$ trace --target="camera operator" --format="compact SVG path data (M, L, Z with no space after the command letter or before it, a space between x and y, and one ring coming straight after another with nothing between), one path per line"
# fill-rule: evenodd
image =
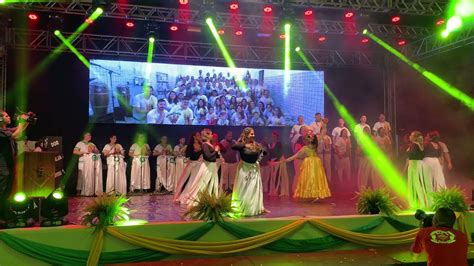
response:
M424 228L419 231L411 248L412 252L419 254L424 250L428 254L427 264L428 266L441 265L449 265L454 266L463 265L467 265L467 252L468 244L467 237L460 231L453 229L453 226L456 220L456 216L452 210L447 208L439 208L433 217L432 222L433 226Z
M6 127L11 123L11 119L7 112L0 110L0 203L4 203L10 195L12 191L14 176L16 150L15 141L19 139L24 131L28 126L29 114L23 114L19 115L18 126L13 128Z

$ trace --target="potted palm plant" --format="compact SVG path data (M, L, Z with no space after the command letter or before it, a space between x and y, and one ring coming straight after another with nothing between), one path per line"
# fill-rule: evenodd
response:
M357 196L358 200L357 205L357 209L359 214L377 214L382 213L390 216L394 214L399 211L398 207L394 202L394 197L392 197L387 189L379 189L373 190L370 188L365 188L358 192L357 191Z

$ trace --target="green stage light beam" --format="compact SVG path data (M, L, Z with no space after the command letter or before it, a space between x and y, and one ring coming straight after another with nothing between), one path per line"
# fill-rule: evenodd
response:
M465 93L442 79L433 73L429 71L417 64L412 61L395 49L370 32L366 32L365 36L366 35L393 54L402 61L406 63L421 74L439 88L446 93L459 101L468 107L472 111L474 111L474 99Z
M244 90L248 89L246 85L243 81L237 70L236 66L225 45L217 31L212 19L210 17L206 19L206 23L211 31L212 34L215 39L222 54L229 68L231 68L231 72L235 75L236 83L237 81L238 86Z
M291 34L290 36L291 30L291 24L286 24L284 25L285 33L285 48L284 53L285 51L284 58L284 95L287 95L289 90L290 77L291 63L291 59L290 55L291 47L290 48L291 41L290 43Z
M374 141L361 131L357 131L353 133L363 151L367 156L372 164L388 186L401 198L407 200L406 193L407 186L404 178L390 160L378 146ZM357 124L354 118L347 109L336 97L327 85L324 82L324 90L334 105L339 114L345 121L347 123L349 128L354 128ZM316 71L302 51L296 52L311 71ZM413 202L409 202L411 208L415 208L417 207Z
M90 62L65 38L59 30L55 30L54 33L65 45L65 46L69 48L84 65L89 69L90 67Z

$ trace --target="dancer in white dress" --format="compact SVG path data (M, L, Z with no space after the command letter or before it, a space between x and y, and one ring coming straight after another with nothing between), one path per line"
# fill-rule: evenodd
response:
M167 136L162 136L160 144L156 145L153 151L153 156L157 156L157 175L156 180L155 191L160 193L167 194L171 193L174 189L175 184L173 179L174 173L174 164L172 161L172 148L170 144L168 144L168 140Z
M151 153L150 147L146 142L146 136L140 132L137 137L137 141L132 145L129 151L129 156L133 157L132 164L131 174L130 189L131 192L135 192L137 190L143 190L150 189L150 173L149 156Z
M203 163L200 168L199 172L197 174L195 179L189 185L189 189L185 195L183 192L181 203L186 205L191 206L197 203L197 198L198 194L202 191L206 191L217 198L219 189L218 184L218 174L216 160L218 157L219 150L219 146L212 146L211 142L212 136L212 131L209 129L204 129L201 131L202 145L202 149Z
M428 133L426 141L424 145L424 149L423 168L426 174L429 176L432 183L432 188L434 192L437 192L445 188L446 188L446 184L444 175L440 160L441 156L441 147L439 144L439 133L434 131L429 133Z
M410 144L407 150L408 157L407 159L408 163L407 167L408 187L408 197L410 206L412 209L419 208L431 208L431 199L430 194L433 190L433 189L430 177L425 171L423 165L424 150L422 133L418 131L413 131L410 135Z
M265 152L262 146L255 142L255 134L253 128L245 128L236 144L231 147L235 150L239 151L241 160L237 169L237 173L232 195L232 205L237 211L239 213L244 216L254 216L268 211L264 209L263 200L263 190L259 164L258 161L261 156Z
M106 159L107 163L107 170L106 193L119 194L126 194L127 185L126 182L126 164L124 160L125 151L121 145L117 143L117 138L114 134L110 138L110 143L106 144L103 149L102 152Z
M83 174L84 178L81 193L82 196L89 196L100 195L103 193L102 170L102 164L99 151L96 146L92 143L88 143L88 149L89 153L82 156L84 160Z
M183 171L181 175L178 179L175 194L173 199L175 203L179 203L184 200L183 197L191 190L191 186L196 178L201 166L203 163L201 159L200 160L202 153L201 136L200 132L194 132L191 137L186 149L186 154L187 162ZM183 190L183 187L186 183L186 186Z
M78 165L77 186L76 184L77 195L82 195L82 191L84 187L84 164L85 158L84 156L90 153L89 144L95 145L91 142L92 138L91 134L89 132L85 132L83 136L83 140L77 143L73 151L73 154L79 156Z
M182 136L179 140L179 144L174 147L173 154L175 158L175 168L173 178L172 176L175 187L174 185L173 192L174 190L176 194L176 188L178 184L178 181L185 168L185 164L187 160L186 157L186 151L187 147L186 142L186 138Z

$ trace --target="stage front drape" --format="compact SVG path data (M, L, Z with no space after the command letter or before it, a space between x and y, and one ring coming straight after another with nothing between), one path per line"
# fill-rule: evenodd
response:
M265 232L252 229L240 222L231 222L205 223L190 232L175 239L156 237L141 233L131 232L120 227L108 227L96 232L90 251L60 248L24 239L11 235L7 232L0 232L0 239L9 247L21 253L47 263L56 264L85 264L89 265L160 260L169 255L219 255L232 254L260 248L281 252L312 252L332 248L345 243L353 243L364 246L373 247L380 247L406 245L412 243L419 229L417 226L405 223L390 217L379 217L371 220L367 224L349 230L338 227L320 219L300 219L292 221L276 229ZM129 250L110 252L102 252L105 235L125 242L138 248ZM238 239L234 240L218 241L204 241L198 240L207 234L212 228L217 226ZM290 238L305 225L313 227L327 233L328 235L316 238L294 239ZM400 232L383 234L369 233L380 226L385 223ZM459 228L468 228L465 215L458 215Z

